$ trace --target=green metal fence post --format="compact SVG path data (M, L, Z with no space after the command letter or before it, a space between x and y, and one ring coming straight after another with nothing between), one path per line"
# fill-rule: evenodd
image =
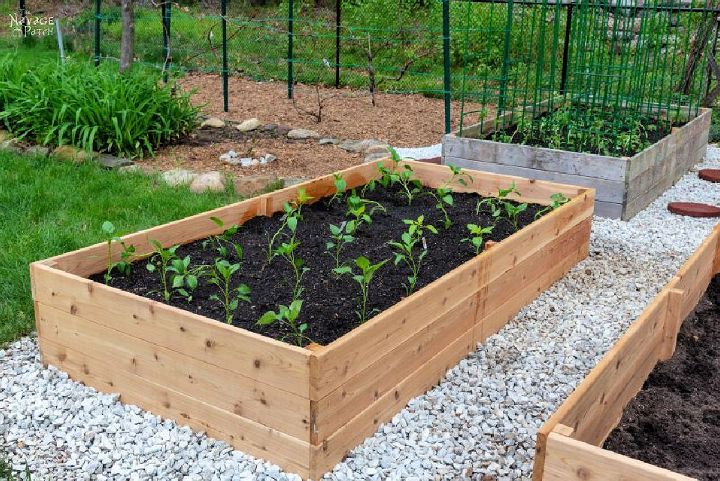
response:
M451 129L451 81L450 58L450 11L449 4L450 0L443 0L443 52L444 68L443 72L444 104L444 117L445 133L450 133Z
M224 112L229 112L228 86L228 67L227 44L227 23L226 18L227 8L227 0L221 0L222 31L222 66L223 88L223 98Z
M172 63L170 48L171 26L171 15L172 1L164 1L162 4L162 15L163 37L163 52L164 56L163 77L164 82L167 83L168 79L168 72Z
M506 104L508 78L511 35L513 24L513 10L514 4L513 0L508 0L507 5L507 17L505 27L504 44L502 70L501 75L499 92L498 115L502 115L504 112Z
M288 0L288 56L287 60L288 64L288 81L287 79L288 98L292 100L293 94L293 45L294 13L294 9L293 0Z
M26 4L25 0L19 0L19 11L21 22L21 35L24 40L27 36L27 15Z
M566 22L564 38L561 73L560 93L565 94L567 82L567 74L569 57L569 47L571 35L573 12L574 5L572 3L567 5L566 18Z
M95 66L99 66L101 57L100 45L101 37L101 0L96 0L95 3L95 53L94 58L95 62Z
M340 66L341 44L341 18L342 0L336 0L335 34L335 39L336 43L335 48L336 49L335 56L335 87L338 88L340 87Z

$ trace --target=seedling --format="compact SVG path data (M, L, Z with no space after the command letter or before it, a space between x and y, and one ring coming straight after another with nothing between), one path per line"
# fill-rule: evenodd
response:
M168 273L174 259L177 259L176 250L180 246L176 245L166 249L162 245L159 241L155 240L150 241L154 248L155 253L151 258L146 267L148 271L153 272L159 269L163 296L166 302L169 302L171 298L171 293L168 286Z
M488 206L496 224L505 215L508 220L513 226L516 231L519 229L519 215L529 207L526 203L515 204L509 200L510 194L521 195L517 189L514 181L508 189L499 189L497 196L480 200L477 204L476 209L476 214L479 214L483 206Z
M470 237L462 239L461 238L461 242L469 242L475 250L475 254L479 255L482 249L484 241L484 237L492 232L493 226L484 227L474 224L467 224L467 228L469 232Z
M372 223L372 217L376 211L387 212L384 206L378 202L366 199L356 194L355 190L352 190L350 195L347 199L347 210L346 215L353 218L354 225L355 229L359 229L362 224L368 224Z
M512 224L516 232L519 228L519 215L526 210L527 210L528 206L526 203L516 204L509 202L504 202L504 208L508 219Z
M288 262L293 270L294 275L293 300L298 300L302 292L301 281L305 273L309 270L305 265L304 260L295 255L300 243L296 238L298 222L297 221L298 217L288 217L287 228L290 232L290 237L288 241L283 243L273 251L272 256L280 256Z
M353 235L356 228L356 222L353 220L342 222L339 226L331 224L329 226L332 240L326 243L326 251L335 259L335 267L336 269L340 267L340 258L343 248L348 244L352 243L355 239Z
M198 286L198 279L205 271L205 266L190 267L191 257L187 256L182 259L176 258L171 260L170 265L166 270L172 274L172 280L171 284L172 288L189 302L192 301L192 294Z
M308 203L314 197L309 196L304 189L299 189L297 199L291 204L286 202L283 207L284 213L282 217L282 223L279 229L274 233L269 242L267 252L267 263L269 264L276 255L275 244L280 236L284 233L286 228L289 228L293 233L297 227L298 222L301 218L301 212L302 206Z
M328 202L328 205L332 205L335 201L339 202L344 195L346 191L347 187L347 183L343 177L340 174L336 173L332 175L334 176L335 193Z
M250 289L246 284L242 283L236 288L231 288L231 282L235 274L241 270L241 263L237 263L231 264L227 259L218 259L210 268L208 274L209 279L208 283L216 286L220 290L220 295L215 294L209 297L212 300L218 301L223 305L225 313L225 322L230 325L233 319L234 313L237 309L240 301L249 302Z
M446 230L452 225L452 221L446 208L446 206L451 207L454 205L454 200L452 194L453 191L451 186L456 182L462 185L467 185L466 178L471 182L473 181L472 177L466 173L463 172L461 168L449 165L452 175L443 185L433 190L427 191L427 194L433 197L436 203L435 208L440 210L443 215L444 220L443 225Z
M423 236L426 230L437 235L437 230L432 224L424 224L424 216L420 215L415 221L407 219L402 221L408 226L407 231L402 234L400 241L391 241L387 243L393 251L394 257L394 264L397 265L402 262L406 264L412 273L407 278L408 282L405 286L408 297L414 291L422 263L427 254L426 242ZM418 255L415 248L417 244L421 244L421 251Z
M277 312L269 311L262 315L257 322L258 325L269 325L278 322L290 329L291 333L281 338L283 340L290 337L296 345L300 346L304 345L304 341L313 342L304 334L308 327L307 323L302 323L298 324L298 319L301 309L303 301L298 299L292 301L289 306L280 305Z
M236 224L234 224L223 231L221 235L212 236L203 242L203 248L206 248L208 244L212 243L222 258L229 259L230 252L229 247L232 247L238 257L242 260L242 249L240 245L232 241L232 237L237 233L240 227ZM225 225L224 223L219 217L210 217L210 220L218 226L224 229Z
M377 181L386 188L391 185L399 184L408 202L408 205L411 205L414 199L423 192L423 188L422 183L418 180L413 178L414 172L411 166L407 164L400 166L400 162L403 160L394 148L388 146L388 150L391 155L391 159L393 163L392 171L379 164L378 168L382 177Z
M551 195L551 204L539 211L535 215L535 219L537 219L549 212L550 212L558 208L567 203L570 199L561 193L555 193Z
M350 266L342 266L333 270L337 275L351 275L352 279L359 285L361 292L360 304L356 313L361 324L367 321L369 315L376 311L368 312L367 306L369 295L370 284L375 274L389 259L383 260L373 265L368 258L361 256L353 261L360 271L358 274Z
M114 225L110 221L106 221L101 226L102 230L106 237L107 249L107 270L104 276L105 283L108 284L112 278L112 271L116 270L125 276L131 275L132 266L131 262L136 250L134 245L127 246L122 239L114 235L116 230ZM122 247L121 260L117 262L112 262L112 242L118 242Z

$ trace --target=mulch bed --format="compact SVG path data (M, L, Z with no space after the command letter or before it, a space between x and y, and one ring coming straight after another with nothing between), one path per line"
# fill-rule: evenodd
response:
M380 187L376 191L367 194L367 198L382 203L388 213L375 212L371 224L361 227L355 241L343 250L342 261L354 265L351 260L363 255L376 262L393 257L387 241L398 240L407 227L402 219L415 219L424 214L426 223L437 225L439 234L426 234L428 253L420 272L417 289L421 288L475 256L469 244L460 241L468 236L466 224L493 225L493 220L488 211L475 215L476 202L481 198L475 194L454 194L455 206L448 209L454 225L447 230L443 229L442 215L435 207L434 199L423 195L409 206L399 190L391 187L388 191ZM343 202L328 203L327 198L302 208L303 218L298 227L299 255L310 269L303 279L303 303L300 321L310 324L306 335L316 343L327 344L358 326L356 314L360 292L357 284L348 276L338 278L331 272L335 261L326 251L326 242L330 240L328 224L338 225L346 219L346 207ZM251 289L251 303L241 303L235 315L234 325L277 339L285 337L288 331L277 325L257 326L255 321L268 310L277 310L279 304L289 305L292 295L293 273L287 261L278 257L267 265L267 248L270 237L281 225L280 213L270 217L253 218L243 225L232 240L243 245L245 259L240 274L233 284L246 283ZM383 311L406 296L404 287L409 271L404 264L396 266L389 262L377 272L370 289L369 310ZM147 272L144 260L135 264L131 276L126 278L116 274L109 285L161 302L159 274ZM219 302L208 299L217 289L201 280L191 303L178 296L173 298L170 304L220 321L224 320L224 310ZM213 263L218 254L211 247L203 248L201 240L180 247L177 252L180 257L191 256L192 265ZM488 239L499 241L513 233L515 228L503 218ZM533 221L536 213L542 206L530 205L520 218L520 225L525 226ZM103 283L103 274L97 274L92 279Z
M628 405L619 424L606 441L605 448L670 470L703 480L720 480L720 275L712 281L705 295L698 305L695 312L686 319L679 333L676 352L671 359L656 366L639 393Z

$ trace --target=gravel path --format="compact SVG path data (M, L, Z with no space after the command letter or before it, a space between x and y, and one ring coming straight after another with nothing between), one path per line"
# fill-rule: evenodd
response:
M326 479L393 480L475 479L484 481L530 479L536 431L669 279L715 225L716 220L683 218L669 214L664 207L671 200L692 200L720 204L720 187L701 181L691 172L656 202L628 223L598 218L594 219L590 256L526 308L498 334L457 365L436 388L410 402L409 406L352 452ZM28 466L43 479L143 479L296 480L300 477L284 474L276 466L260 462L218 442L132 407L119 404L116 396L100 394L68 379L62 372L40 367L35 341L27 337L0 351L0 451L5 451L17 470ZM720 149L710 147L705 165L720 166Z

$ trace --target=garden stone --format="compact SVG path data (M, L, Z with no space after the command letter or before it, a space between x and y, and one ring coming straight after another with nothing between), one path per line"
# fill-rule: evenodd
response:
M200 128L217 128L217 129L225 127L225 122L219 118L215 117L210 117L202 122L200 126Z
M263 124L256 118L251 118L244 121L237 126L237 129L242 132L249 132L255 130Z
M312 138L318 138L321 136L316 132L311 130L305 129L291 129L287 134L287 138L294 140L304 140Z
M384 153L373 153L365 156L364 161L364 163L368 163L377 160L385 158L389 158L390 154L386 152Z
M265 154L259 158L259 163L262 165L266 165L273 162L277 160L277 156L276 156L272 154L268 153L266 154Z
M176 186L187 185L191 183L196 178L198 174L186 169L174 169L174 170L163 172L162 177L165 182L170 186Z
M219 160L225 163L227 163L231 165L236 165L240 162L239 161L238 159L237 161L238 155L234 150L231 150L226 153L221 155L220 154Z
M340 142L338 139L329 137L331 138L323 138L319 139L318 143L321 145L336 145Z
M34 155L43 157L47 157L50 151L51 150L47 147L38 145L34 145L28 148L27 148L25 152L30 155Z
M17 139L12 138L12 139L0 142L0 150L4 150L13 152L18 153L22 153L25 151L20 144Z
M135 163L131 160L126 158L118 157L108 154L99 154L98 161L102 167L109 169L117 169L117 168L130 166Z
M292 129L291 127L284 125L278 125L275 130L278 136L282 137L286 137L287 135Z
M68 145L64 145L58 147L53 150L52 155L59 160L80 163L93 159L98 154L94 152L88 152L83 149Z
M194 178L190 185L190 191L196 193L202 193L207 191L214 192L221 192L225 190L225 177L218 171L211 171L209 172L201 173Z
M240 159L240 163L241 167L246 168L253 167L259 165L260 162L256 159L248 157L246 157Z
M387 156L390 155L389 150L390 146L387 144L381 143L379 144L375 144L371 145L364 150L363 154L367 155L372 154L382 154Z
M338 147L349 152L354 153L365 153L369 148L377 146L383 146L387 147L387 144L378 140L372 139L368 139L364 140L347 140L340 143Z
M260 127L259 130L263 132L271 132L269 133L276 132L278 129L278 125L273 123L269 123L271 124L266 124Z

